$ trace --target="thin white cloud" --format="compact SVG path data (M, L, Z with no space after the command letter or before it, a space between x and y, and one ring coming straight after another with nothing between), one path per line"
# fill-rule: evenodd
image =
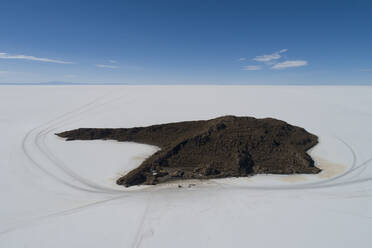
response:
M361 72L372 72L372 68L367 68L365 69L360 69Z
M117 61L115 60L109 60L110 63L117 63Z
M239 61L245 61L247 59L244 57L242 57L237 60Z
M257 56L254 58L253 59L254 61L263 62L268 62L272 60L276 60L280 58L281 58L281 53L284 53L288 51L288 49L283 49L279 51L271 54L261 55L262 56Z
M116 69L120 67L113 65L98 64L96 64L96 67L103 68Z
M290 61L286 61L278 63L271 67L273 69L284 69L288 68L297 67L305 66L309 63L307 61L303 60L294 60Z
M249 66L244 66L243 65L242 70L252 71L261 70L261 66L253 65L247 65Z
M0 53L0 59L13 59L24 60L35 61L51 63L66 64L73 64L73 62L64 61L60 60L45 58L32 56L26 55L13 55L6 53Z
M9 73L9 71L0 70L0 75Z
M268 61L279 59L281 56L277 53L273 53L273 54L258 56L256 56L253 60L260 62L270 62Z

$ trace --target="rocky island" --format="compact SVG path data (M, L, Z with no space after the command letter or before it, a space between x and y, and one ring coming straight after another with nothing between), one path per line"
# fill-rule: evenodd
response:
M319 168L315 167L313 159L305 152L318 143L318 138L304 129L273 118L258 119L250 117L223 116L210 120L188 121L173 123L154 125L146 127L122 128L82 128L55 134L69 141L74 140L111 140L135 142L157 146L161 149L148 158L138 167L117 180L117 184L126 186L141 185L151 185L173 180L188 179L204 179L234 177L245 177L257 174L315 174L321 172Z

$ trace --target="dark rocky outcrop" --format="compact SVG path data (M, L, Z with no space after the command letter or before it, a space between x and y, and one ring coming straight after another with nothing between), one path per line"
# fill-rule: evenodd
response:
M314 160L305 152L318 143L318 137L299 127L293 126L283 121L270 118L260 119L249 117L225 116L203 121L189 121L174 123L155 125L147 127L123 128L82 128L56 134L68 140L83 140L106 139L121 141L129 141L153 145L162 148L147 159L137 168L117 180L118 184L128 186L144 184L155 184L171 180L186 179L202 179L232 177L243 177L261 173L282 174L290 174L301 173L310 174L319 173L320 169L314 166Z

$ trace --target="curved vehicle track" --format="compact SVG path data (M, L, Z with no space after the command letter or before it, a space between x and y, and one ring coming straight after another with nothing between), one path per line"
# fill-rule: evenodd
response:
M101 195L105 197L105 199L97 201L77 207L48 214L27 220L15 223L9 228L0 231L0 235L13 231L18 229L47 219L75 213L82 210L112 201L128 197L133 194L152 193L157 189L150 189L146 188L133 191L119 190L103 186L91 181L76 173L66 164L60 159L56 157L48 147L45 140L47 136L51 134L59 128L77 121L83 119L85 115L92 111L118 100L122 99L126 95L121 95L113 98L107 97L111 94L106 94L95 99L77 108L63 114L54 119L32 129L26 134L22 141L22 150L32 164L57 182L76 190ZM269 186L232 186L235 188L242 188L248 190L295 190L314 189L343 186L370 181L372 181L372 177L359 178L372 161L372 157L357 165L357 156L353 148L346 142L340 138L335 138L340 142L347 147L352 157L352 163L347 171L341 174L329 179L314 182L291 185ZM218 180L213 180L213 184L224 189L231 186ZM140 224L133 246L137 246L139 242L141 230ZM59 176L55 171L55 169L67 176L68 180ZM148 208L147 206L143 216L141 224L148 215ZM49 163L46 163L38 160L41 154ZM350 175L353 177L345 180L341 180ZM36 149L37 154L36 157L33 149ZM131 101L130 98L126 103ZM355 172L359 174L352 174Z

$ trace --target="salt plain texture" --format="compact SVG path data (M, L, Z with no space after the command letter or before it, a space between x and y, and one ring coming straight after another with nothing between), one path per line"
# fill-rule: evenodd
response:
M372 247L372 241L372 87L342 86L0 86L0 125L2 132L0 143L0 247L210 247ZM78 141L66 142L53 133L81 127L130 127L189 120L209 119L223 115L252 116L259 118L268 117L277 118L302 127L319 136L321 142L309 152L323 171L317 175L261 175L248 178L235 178L201 181L185 181L152 186L138 186L127 188L115 185L115 180L121 175L137 166L148 156L156 151L156 147L134 143L107 141Z

